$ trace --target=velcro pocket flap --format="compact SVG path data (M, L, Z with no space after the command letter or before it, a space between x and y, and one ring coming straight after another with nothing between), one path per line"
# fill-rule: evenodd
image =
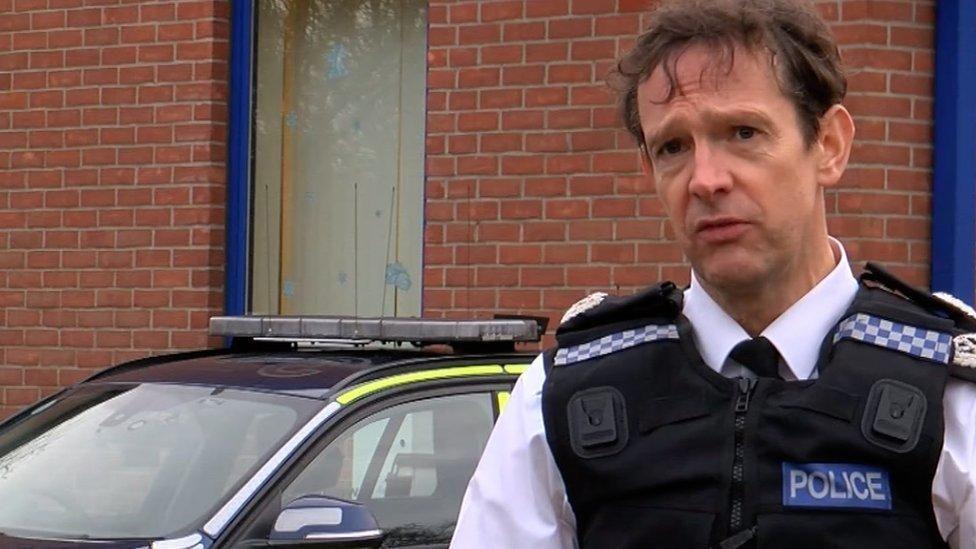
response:
M838 419L849 422L854 420L858 405L858 397L838 389L819 384L815 384L805 389L796 399L779 403L783 407L804 409L820 413Z
M654 398L647 401L642 408L638 423L638 429L640 433L646 433L661 426L688 420L708 415L710 409L708 403L703 395L686 395L684 396L673 396Z

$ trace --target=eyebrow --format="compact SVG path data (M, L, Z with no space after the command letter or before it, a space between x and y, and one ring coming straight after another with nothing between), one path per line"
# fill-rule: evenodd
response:
M743 107L737 107L723 110L708 110L704 114L707 123L722 122L729 123L749 119L756 120L762 124L771 125L772 121L767 114L758 109ZM660 141L663 136L673 132L674 128L685 122L688 117L682 113L667 116L657 129L649 136L645 136L645 144L649 150L653 150Z

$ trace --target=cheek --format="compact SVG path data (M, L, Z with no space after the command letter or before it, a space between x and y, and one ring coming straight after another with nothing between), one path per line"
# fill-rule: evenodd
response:
M768 192L758 193L754 196L767 217L776 219L785 224L794 225L815 212L818 194L817 188L810 175L793 167L785 167L777 172L779 173L770 180L783 183L769 187Z
M656 181L656 188L658 196L671 223L675 232L680 236L684 234L684 223L689 201L688 187L679 181L672 178Z
M667 178L655 178L655 187L658 197L662 204L666 213L670 216L675 209L676 203L680 200L679 191L680 191L671 179Z

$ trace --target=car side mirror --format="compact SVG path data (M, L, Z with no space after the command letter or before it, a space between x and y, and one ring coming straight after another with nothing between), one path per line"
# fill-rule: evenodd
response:
M272 547L374 549L379 548L385 537L372 514L366 507L358 503L322 496L304 496L294 500L281 510L272 528L269 541Z

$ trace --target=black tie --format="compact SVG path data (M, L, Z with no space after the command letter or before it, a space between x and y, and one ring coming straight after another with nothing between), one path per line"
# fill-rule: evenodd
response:
M729 358L748 368L761 377L779 378L779 353L770 341L764 337L759 337L743 341L736 345L729 354Z

